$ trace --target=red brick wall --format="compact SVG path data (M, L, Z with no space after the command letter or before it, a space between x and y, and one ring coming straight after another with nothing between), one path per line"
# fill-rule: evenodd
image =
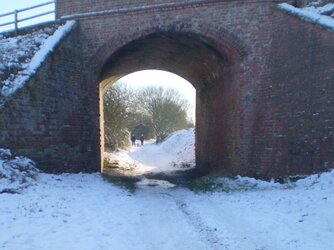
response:
M153 68L166 70L179 74L192 82L197 90L196 154L198 167L207 172L214 171L230 175L240 174L265 178L300 173L308 173L333 167L333 150L332 137L333 111L330 104L333 100L333 34L278 11L274 5L275 1L204 1L200 4L171 6L161 9L155 8L79 18L78 27L45 63L35 78L11 100L0 115L0 138L4 146L34 158L45 171L97 171L100 166L99 115L99 82L109 76L120 76L138 70ZM73 1L57 0L58 16L82 12L89 12L119 6L126 7L131 4L138 5L139 1ZM171 43L167 45L161 42L163 37L172 37ZM152 35L159 38L153 47L149 47ZM31 91L35 93L32 100ZM151 4L155 1L144 1Z
M42 66L30 81L6 100L4 107L0 108L0 148L10 148L14 154L23 155L32 158L41 170L54 173L64 172L91 172L100 170L99 163L99 143L96 139L99 135L99 131L91 129L91 124L96 118L84 103L85 97L90 94L82 90L80 83L80 58L81 46L78 46L80 42L80 36L76 27L62 42L57 48L56 52L51 54L44 62Z
M57 0L56 10L57 14L57 17L59 17L81 13L97 12L109 10L125 9L130 8L145 8L160 5L160 6L165 5L165 9L178 7L176 8L182 9L186 6L191 5L195 7L195 8L207 4L224 3L229 4L231 3L236 6L241 5L248 4L252 4L257 2L260 4L274 3L283 2L279 0L264 0L260 1L248 0L179 0L175 1L171 0L98 0L100 1L92 0ZM287 0L286 2L294 2L294 0Z
M287 174L291 175L312 173L322 171L334 167L334 111L333 107L334 97L334 33L308 22L303 21L298 18L277 10L274 16L275 21L270 60L271 75L270 80L264 87L257 110L257 122L256 129L260 132L254 137L253 158L252 166L261 166L261 172L266 176Z
M251 156L251 144L254 133L254 122L255 102L259 94L261 84L266 84L270 71L268 64L272 31L272 21L270 17L273 11L271 3L252 3L244 4L227 1L202 6L194 8L190 6L162 11L145 11L133 13L124 13L120 15L103 16L80 19L81 42L85 45L82 53L85 64L85 72L89 76L87 82L94 82L98 83L96 74L112 54L130 42L152 33L161 32L186 32L210 38L211 45L229 60L229 64L219 72L209 72L193 79L199 81L214 76L210 83L214 88L206 90L199 90L204 96L199 95L200 108L197 127L197 164L205 170L212 170L231 174L238 173L244 173L249 167L248 163ZM97 93L97 89L88 91L92 93ZM97 100L92 98L90 102L92 103ZM223 74L224 70L231 74ZM199 65L201 60L196 60Z

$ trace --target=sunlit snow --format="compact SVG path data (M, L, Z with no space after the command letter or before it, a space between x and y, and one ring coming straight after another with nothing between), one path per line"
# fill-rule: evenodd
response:
M201 193L197 194L183 187L173 187L168 184L156 186L156 181L141 180L135 193L131 193L104 180L100 174L70 174L54 175L37 173L37 179L28 179L29 186L20 189L18 193L5 192L0 195L0 249L92 249L147 250L153 249L202 250L222 249L237 250L262 249L278 250L285 249L290 250L294 249L312 250L316 249L333 250L334 236L334 170L320 175L314 175L293 183L282 184L257 180L251 178L239 177L234 180L223 178L216 180L224 183L228 189L224 192ZM3 172L5 162L15 158L8 150L1 150L2 156L0 163L0 189L4 190L10 181ZM165 151L165 155L151 155L151 158L159 158L163 161L169 162L163 158L180 159L178 155L173 155L176 151ZM151 152L149 148L154 146L149 144L142 147L137 152L143 154ZM182 141L189 131L179 132L177 141ZM23 165L26 160L22 160Z

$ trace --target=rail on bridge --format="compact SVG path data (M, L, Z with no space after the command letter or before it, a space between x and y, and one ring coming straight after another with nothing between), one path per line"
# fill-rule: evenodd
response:
M50 21L55 21L55 14L56 16L55 7L55 0L54 0L32 6L20 9L16 9L10 12L4 13L0 13L0 32L13 30L17 33L19 29L33 24L39 24ZM47 17L46 18L41 19L41 17Z

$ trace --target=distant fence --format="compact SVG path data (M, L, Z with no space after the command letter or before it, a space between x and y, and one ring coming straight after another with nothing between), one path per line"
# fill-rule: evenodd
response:
M55 4L55 0L48 2L30 7L18 10L15 10L11 12L3 14L0 14L0 18L10 16L14 16L13 21L1 23L0 21L0 27L12 25L14 24L15 30L17 32L19 28L19 23L29 20L55 13L55 9L54 9L50 11L40 13L32 15L32 16L25 17L20 19L19 16L19 14L24 12L42 7L53 4Z

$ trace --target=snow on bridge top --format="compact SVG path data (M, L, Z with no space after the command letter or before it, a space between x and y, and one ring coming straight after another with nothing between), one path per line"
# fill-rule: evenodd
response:
M297 8L291 5L285 3L279 4L279 8L284 11L300 18L306 21L313 23L322 27L330 31L334 31L334 0L333 3L321 4L321 0L316 2L312 2L307 6L303 8Z

